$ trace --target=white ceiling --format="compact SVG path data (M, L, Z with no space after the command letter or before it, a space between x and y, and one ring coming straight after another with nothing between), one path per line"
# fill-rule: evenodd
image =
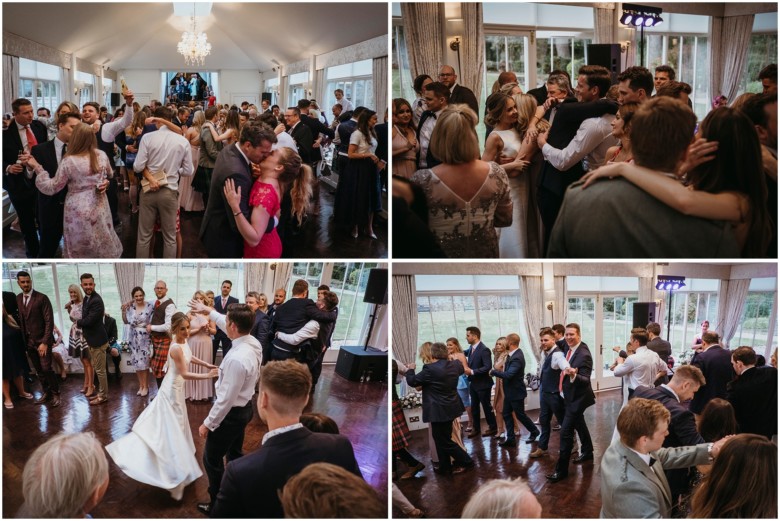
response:
M198 17L198 30L206 30L213 51L206 60L205 69L250 69L262 71L270 70L274 66L273 59L285 65L387 34L388 3L224 3L214 2L208 17ZM173 3L11 3L3 2L3 30L115 70L126 69L175 69L183 66L183 58L175 51L182 32L190 26L190 18L173 16Z

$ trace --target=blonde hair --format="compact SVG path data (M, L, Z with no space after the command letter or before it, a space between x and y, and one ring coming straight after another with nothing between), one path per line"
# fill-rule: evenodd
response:
M471 497L462 512L461 518L512 519L522 517L521 512L522 502L529 496L534 497L528 485L520 478L514 479L494 479L480 486Z
M108 462L102 446L91 431L74 434L62 433L48 440L34 451L24 468L22 477L25 502L24 509L24 517L45 518L73 518L84 517L84 506L99 487L108 480Z
M538 104L536 100L532 95L526 94L517 94L512 97L516 104L518 115L517 129L523 134L527 131L531 120L535 115ZM550 126L548 120L540 119L535 126L538 132L542 133L548 130Z
M419 355L423 363L426 364L434 362L435 360L433 357L431 350L432 342L425 342L420 346Z
M78 298L77 302L81 302L83 301L83 297L82 290L80 286L76 284L70 284L68 287L68 292L73 291L77 292Z
M80 123L74 129L68 143L68 155L74 156L86 154L88 156L91 173L97 173L100 167L98 159L97 148L97 140L92 126L84 123Z
M430 152L444 164L464 164L480 158L479 143L475 128L478 123L477 115L466 104L456 104L449 106L441 112L433 131L430 142Z
M628 402L626 406L620 411L616 426L622 443L630 448L634 448L641 436L652 437L655 432L659 422L664 421L668 423L670 420L670 413L660 402L641 398L634 398Z
M208 297L204 291L200 290L196 290L194 293L192 298L193 300L199 297L203 298L202 299L205 304L208 300Z
M292 215L296 217L299 227L302 223L304 218L308 212L313 191L312 186L314 178L311 167L303 163L299 154L293 150L287 147L283 147L277 150L279 154L279 164L283 166L283 170L278 180L282 186L282 192L284 192L288 184L293 183L290 192L292 203Z
M194 128L200 133L201 128L205 121L205 114L201 109L195 112L193 119L193 123L192 128Z

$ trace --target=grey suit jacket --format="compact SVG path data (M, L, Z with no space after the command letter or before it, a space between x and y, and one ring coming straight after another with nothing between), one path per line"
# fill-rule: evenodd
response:
M661 448L650 455L656 459L652 469L634 452L623 444L619 439L615 439L605 453L601 462L601 486L602 506L600 518L671 518L671 491L663 469L682 468L709 463L709 457L706 444L685 447Z

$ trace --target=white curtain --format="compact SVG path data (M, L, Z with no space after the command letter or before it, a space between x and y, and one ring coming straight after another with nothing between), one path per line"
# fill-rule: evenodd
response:
M60 67L60 78L61 96L61 100L64 101L70 100L73 96L73 86L71 81L71 77L70 70Z
M18 97L19 91L19 57L3 54L3 113L12 113L12 102Z
M537 340L539 332L544 325L544 294L542 280L542 276L519 276L520 288L520 298L524 314L526 331L530 340L532 352L537 361L541 363L541 353Z
M265 280L266 271L268 265L265 263L244 263L244 292L245 296L249 291L256 291L262 293L263 291L263 284Z
M461 15L464 21L464 28L463 41L460 46L461 65L458 79L459 83L472 90L479 100L481 94L485 48L484 41L483 14L482 3L461 3Z
M738 280L724 280L720 281L718 311L718 323L715 330L721 337L721 344L725 347L729 347L729 343L734 336L740 323L750 283L750 279L740 279Z
M568 301L566 281L566 276L554 276L554 285L555 297L553 306L553 324L559 323L560 324L566 325L566 319L568 308Z
M412 80L422 73L435 77L442 62L443 20L443 3L408 3L404 2L400 4L403 21L410 68ZM483 47L483 42L478 45Z
M384 112L387 108L388 78L387 74L388 62L387 56L374 58L372 63L374 103L376 108L377 118L380 123L383 121Z
M291 263L284 263L280 262L276 263L276 267L274 271L273 280L273 286L274 290L280 288L286 288L290 278L292 272L293 264Z
M392 275L392 300L393 307L392 322L393 356L400 362L404 364L414 363L417 357L417 344L418 322L416 296L415 279L413 275Z
M724 18L716 17L711 17L710 60L710 99L721 94L732 100L737 94L751 38L754 19L754 14Z
M325 114L329 121L331 117L330 109L327 105L326 100L327 98L325 76L325 69L318 69L315 73L315 79L313 89L314 99L317 100L321 111Z
M145 268L144 263L115 263L114 268L115 276L119 293L120 302L129 302L132 298L131 292L134 287L138 286L142 286L144 278Z
M615 38L614 34L615 30L615 14L614 3L611 7L594 7L594 17L595 37L593 43L596 44L604 44L615 43Z

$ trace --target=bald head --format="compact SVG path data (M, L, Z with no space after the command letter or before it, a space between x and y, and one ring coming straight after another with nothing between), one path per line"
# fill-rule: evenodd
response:
M510 71L506 71L499 74L498 79L499 86L505 85L509 83L519 83L517 77L515 73Z
M446 65L442 65L439 70L438 78L439 82L443 83L446 87L450 88L456 83L457 77L454 70L452 66Z

